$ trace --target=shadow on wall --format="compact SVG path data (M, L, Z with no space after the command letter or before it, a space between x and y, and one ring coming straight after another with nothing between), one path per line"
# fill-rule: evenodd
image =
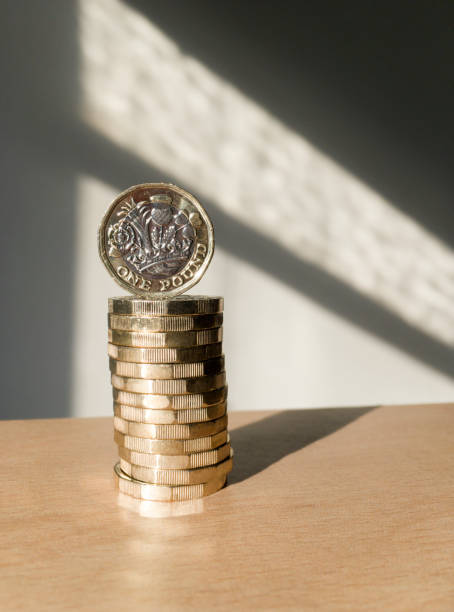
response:
M0 39L0 75L3 93L0 97L2 210L3 214L2 261L5 265L2 276L1 322L0 335L2 340L1 377L2 400L0 408L0 418L62 417L70 415L74 256L77 168L73 162L71 141L61 137L62 127L77 124L74 111L78 97L78 46L76 24L76 3L39 3L28 1L19 3L9 2L2 6L2 35Z
M391 312L317 266L303 261L268 238L222 212L217 206L204 200L204 204L216 228L216 242L224 249L262 269L294 289L299 291L331 311L392 344L423 362L450 376L454 373L454 349L407 323ZM70 138L75 148L76 160L81 171L96 175L99 179L121 190L130 185L143 182L143 177L158 177L164 181L174 182L174 178L157 171L139 157L113 144L102 136L86 128L76 134L71 134Z
M235 429L230 432L232 446L235 452L234 461L234 469L229 478L229 484L238 483L264 470L268 467L286 456L299 450L339 430L376 407L365 407L363 408L343 408L290 410L271 415L259 421Z

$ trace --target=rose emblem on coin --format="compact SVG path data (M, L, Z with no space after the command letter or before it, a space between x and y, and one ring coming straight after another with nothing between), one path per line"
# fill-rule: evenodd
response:
M99 231L99 246L101 258L109 271L120 284L136 293L147 294L154 297L162 297L176 295L186 290L200 279L209 263L214 249L213 228L206 212L197 200L189 193L173 185L161 184L143 184L129 189L118 196L107 211Z

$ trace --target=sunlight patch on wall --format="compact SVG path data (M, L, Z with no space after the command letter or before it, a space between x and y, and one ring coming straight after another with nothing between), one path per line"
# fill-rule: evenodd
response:
M156 169L175 177L175 181L221 208L226 213L275 241L303 260L310 261L393 312L407 322L447 344L454 342L454 253L431 234L266 111L192 57L184 54L175 43L142 15L117 0L80 0L81 87L83 95L82 120L117 144L133 152Z

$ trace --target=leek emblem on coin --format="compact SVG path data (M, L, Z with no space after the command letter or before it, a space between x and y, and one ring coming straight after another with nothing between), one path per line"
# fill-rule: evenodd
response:
M203 275L212 257L214 246L214 237L212 224L206 212L194 196L177 186L161 183L147 183L129 188L118 196L110 206L101 224L98 235L100 255L109 272L121 286L133 292L151 297L171 297L182 293L198 282Z

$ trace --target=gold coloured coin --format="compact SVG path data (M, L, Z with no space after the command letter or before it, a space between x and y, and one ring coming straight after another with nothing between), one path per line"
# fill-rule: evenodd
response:
M149 348L183 348L193 346L216 343L222 341L223 333L223 327L199 331L175 332L137 332L118 330L108 330L108 339L111 343L124 346Z
M184 394L188 393L193 394L201 393L225 386L226 378L225 372L215 375L184 379L153 380L124 377L112 374L111 379L112 385L115 389L138 393L162 394L175 395Z
M222 297L213 297L185 294L187 295L179 295L170 299L160 299L140 298L136 296L125 296L109 298L108 305L108 312L113 314L124 315L150 316L163 315L182 315L213 314L218 313L223 311L224 301Z
M216 419L224 415L226 411L226 402L217 404L204 408L181 410L155 410L145 409L119 404L114 404L114 415L130 421L163 425L181 424L185 424L209 421Z
M176 296L186 291L201 279L211 260L214 248L214 234L211 222L205 210L194 196L179 187L163 183L146 183L131 187L118 195L107 210L98 232L98 240L100 257L111 275L121 286L132 292L156 298Z
M131 478L121 470L119 463L114 466L114 472L117 478L118 487L121 492L135 498L152 501L164 501L168 502L177 501L183 501L200 498L215 493L224 486L226 479L225 475L215 478L208 482L202 484L174 486L150 484L139 481Z
M230 454L230 443L226 443L218 448L201 452L182 455L166 455L136 452L119 446L119 454L121 458L132 464L148 468L171 469L193 469L215 464L227 458Z
M108 355L113 358L118 360L137 363L166 364L190 363L203 361L222 355L222 341L216 343L186 348L143 348L120 346L108 343Z
M223 356L200 362L180 364L155 364L137 363L122 361L110 358L109 365L111 373L132 378L155 379L163 380L193 378L217 374L225 371L225 361L224 356Z
M222 476L226 476L232 470L232 455L217 464L199 468L181 470L177 469L160 469L137 466L128 462L124 459L120 459L120 466L121 470L132 478L145 482L153 484L170 485L188 485L201 484Z
M141 408L181 410L207 407L211 405L223 402L227 399L228 387L224 387L203 393L175 395L164 395L136 393L118 390L114 388L113 393L114 402L121 404L129 405Z
M223 322L223 314L196 315L170 316L143 317L124 315L108 314L108 324L110 329L129 331L164 332L201 330L221 327Z
M215 420L205 422L189 424L165 425L160 425L140 423L125 420L120 417L114 416L114 429L126 435L137 437L142 437L151 439L168 440L178 440L199 438L213 435L227 428L227 416L225 415Z
M114 439L117 444L124 448L142 453L166 455L185 455L194 453L198 453L217 448L225 444L229 438L226 429L214 435L199 438L180 440L158 440L147 438L136 437L123 434L118 431L114 431Z

